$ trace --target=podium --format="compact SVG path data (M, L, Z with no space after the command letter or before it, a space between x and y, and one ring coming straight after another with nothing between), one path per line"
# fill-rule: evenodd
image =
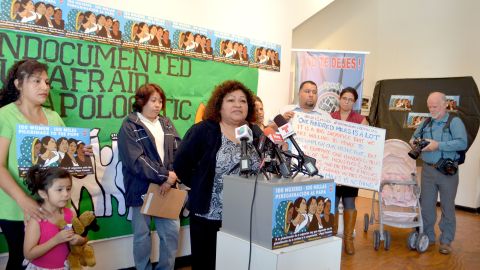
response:
M267 181L261 175L256 183L255 200L251 212L251 207L255 186L255 179L236 176L224 176L223 199L223 212L222 227L217 234L217 246L216 269L247 269L249 258L251 258L251 269L273 270L294 269L340 269L342 241L339 237L332 237L332 227L317 228L304 224L301 229L302 223L315 222L307 213L317 199L321 204L334 206L330 209L324 207L317 210L324 210L324 215L332 214L331 219L334 213L335 185L333 181L315 178L309 178L304 181L296 181L280 179ZM305 215L308 220L293 226L294 214L290 215L290 210L297 211L297 215ZM250 254L250 219L252 222L251 233L252 248Z
M342 239L335 236L322 239L310 242L274 250L268 249L252 243L251 255L249 253L249 241L237 237L220 231L217 235L217 246L216 269L222 270L226 269L231 270L244 270L248 269L249 255L251 257L250 270L284 270L307 269L330 269L335 270L340 269L341 263L341 257Z
M247 178L238 176L225 176L223 186L223 215L221 231L248 241L250 237L250 220L252 220L252 242L268 249L275 249L308 242L332 236L333 217L335 212L335 186L334 181L316 178L308 178L304 181L295 181L285 179L265 180L261 175L257 181L254 206L251 213L251 207L256 180L252 177ZM307 212L315 209L323 204L322 215L329 215L331 225L322 224L320 220Z

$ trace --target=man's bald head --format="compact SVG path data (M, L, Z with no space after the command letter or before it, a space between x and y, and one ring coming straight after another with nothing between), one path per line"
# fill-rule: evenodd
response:
M446 95L444 93L440 92L431 92L429 95L427 100L430 99L439 99L444 102L446 102L447 98L446 100Z
M437 120L443 118L446 113L446 109L447 105L446 98L445 94L441 92L433 92L431 93L430 93L427 99L427 105L430 113L432 117L433 118Z

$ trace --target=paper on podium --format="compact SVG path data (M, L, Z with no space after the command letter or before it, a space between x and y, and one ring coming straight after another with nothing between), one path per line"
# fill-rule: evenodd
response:
M141 213L148 215L172 219L178 219L181 210L184 204L187 195L187 191L171 188L165 195L161 195L160 190L160 185L151 183L145 196L143 205L141 209Z

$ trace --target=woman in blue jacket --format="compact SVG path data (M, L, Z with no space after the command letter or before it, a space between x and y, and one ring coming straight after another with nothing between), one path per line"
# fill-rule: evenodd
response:
M174 155L180 140L176 130L172 123L167 117L159 115L162 110L165 115L166 98L163 90L157 84L145 84L137 89L133 106L133 112L129 114L122 124L118 137L119 154L122 165L126 196L126 206L132 208L133 252L136 269L151 269L151 264L149 260L151 252L150 223L153 218L160 241L159 253L159 261L156 269L174 269L175 258L178 246L179 225L179 219L169 219L145 215L140 212L143 203L142 195L146 194L150 183L159 184L162 193L168 192L171 187L175 187L177 177L173 170L172 164Z

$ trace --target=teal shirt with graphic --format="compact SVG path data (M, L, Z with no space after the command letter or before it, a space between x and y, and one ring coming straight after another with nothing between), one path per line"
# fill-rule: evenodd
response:
M31 124L18 109L14 102L0 108L0 137L7 138L10 142L7 157L7 168L10 174L22 189L28 194L30 194L25 185L23 179L19 177L17 153L16 154L17 140L16 130L17 124ZM23 220L23 212L19 205L7 193L0 189L0 200L1 204L0 211L0 219L9 220L14 220L19 221ZM57 113L49 109L43 108L43 112L45 113L49 126L65 126L64 122Z

